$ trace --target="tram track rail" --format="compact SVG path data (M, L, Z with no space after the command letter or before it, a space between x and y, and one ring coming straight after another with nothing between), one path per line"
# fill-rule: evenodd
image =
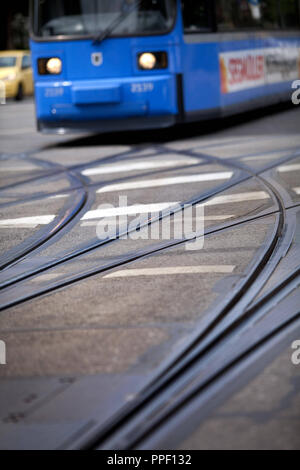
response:
M0 257L0 269L3 270L14 264L41 246L72 221L85 205L87 196L86 191L78 191L75 197L75 201L73 203L69 203L63 207L59 213L52 222L46 227L39 230L38 233L28 238L22 243L8 251Z
M299 151L257 172L252 171L245 165L229 159L225 160L197 152L197 156L207 162L229 167L240 174L231 181L187 202L191 206L201 203L239 184L252 178L262 185L276 204L277 208L255 216L245 217L207 229L204 236L216 234L244 224L270 216L274 216L276 221L269 237L267 247L261 247L245 276L225 299L224 304L206 316L206 323L200 323L196 331L181 348L178 352L161 365L149 382L132 402L124 407L105 425L80 439L74 446L80 448L98 448L106 445L124 449L137 448L156 429L190 401L244 360L256 350L265 345L283 331L300 320L300 312L293 312L289 318L275 322L269 330L266 327L259 338L250 338L249 343L241 345L237 351L228 351L223 344L262 313L264 307L269 305L274 296L284 295L284 289L291 291L300 285L300 268L296 269L256 301L256 297L292 245L295 227L290 209L300 207L297 204L287 207L279 190L261 175L270 170L299 156ZM187 243L185 239L134 253L127 254L120 260L53 284L0 307L0 312L81 281L93 276L164 251L172 247ZM117 240L108 239L67 255L59 260L47 264L0 284L1 291L9 287L22 286L22 282L81 256ZM53 236L63 236L69 229L72 222L76 224L82 213L88 206L89 189L100 184L87 185L84 180L84 196L74 212ZM201 377L201 369L206 358L224 347L226 360L205 377ZM14 260L8 258L1 269L6 268L44 245L52 236L47 237L44 232L39 244L23 246ZM163 219L167 214L162 213L139 227L140 229ZM177 153L195 157L194 151L175 152ZM118 234L118 238L130 234L128 230ZM167 394L173 398L167 400Z
M198 337L174 362L169 369L162 372L160 376L137 397L134 403L130 405L104 428L97 434L94 430L94 436L86 437L74 447L89 449L97 448L102 449L124 449L144 448L141 443L150 435L194 398L198 397L213 384L224 377L232 369L289 327L300 321L300 308L283 318L279 315L274 319L274 314L262 333L257 329L257 333L250 331L252 345L242 343L244 350L239 350L235 341L233 351L235 356L233 359L228 353L226 343L230 342L230 338L238 338L238 332L243 328L249 328L249 324L264 318L271 308L270 303L275 305L300 286L300 268L298 268L251 306L240 311L238 317L225 326L221 326L218 333L214 329L220 318ZM203 367L206 371L210 368L206 363L211 354L219 354L225 358L219 369L209 377L203 377ZM234 304L223 311L223 319L234 306ZM222 352L222 347L226 349L226 354ZM263 267L259 266L261 273L263 273ZM238 307L238 298L235 306ZM256 337L259 333L262 337ZM216 333L210 336L211 332Z
M158 253L168 248L186 243L187 239L160 245L154 249L145 250L139 253L135 253L130 256L124 256L119 262L97 268L81 274L70 279L56 283L50 287L46 288L6 305L0 307L0 311L20 304L25 301L47 294L61 288L69 286L75 282L79 282L90 277L127 264L140 259L144 257ZM126 231L118 235L117 239L109 239L86 248L47 265L42 266L23 275L0 284L0 290L19 284L18 283L42 273L52 268L74 259L99 248L109 243L117 241L118 238L130 233ZM209 229L205 232L204 236L217 233L220 231L232 228L244 223L269 215L276 214L278 211L272 211L257 217L251 217L245 220L237 220L232 223L223 224L220 226ZM231 188L242 181L249 178L243 178L236 182L223 185L223 187L212 191L188 203L192 205L201 203L209 198L218 194L225 189ZM279 195L275 194L270 184L263 182L269 189L269 193L274 195L279 205L279 213L281 213L278 224L276 236L279 240L284 223L283 219L284 215L284 207ZM275 237L272 237L272 244L265 253L268 260L272 253ZM161 214L157 217L149 221L145 226L161 220L165 216ZM245 285L240 288L241 293L249 287L249 283L245 281ZM245 171L244 165L238 165L238 170ZM75 219L77 214L82 213L79 211L72 217ZM259 178L254 173L250 177ZM228 302L229 308L231 308L231 302ZM40 246L46 241L44 240L40 244ZM251 283L252 275L249 278ZM65 229L68 229L67 224ZM223 162L218 161L219 164Z
M228 166L232 169L234 167L236 171L244 172L244 176L234 178L227 183L221 185L214 189L181 204L186 206L193 206L197 204L203 203L208 199L221 193L225 190L232 188L236 185L251 178L255 178L259 179L259 174L254 172L250 172L246 165L239 164L230 160L230 164L216 157L211 157L208 155L197 155L193 152L185 152L175 152L179 154L189 155L193 157L203 158L208 163L215 163L224 166ZM114 239L108 239L91 244L87 247L64 256L58 261L44 265L35 270L28 272L23 276L16 277L6 282L0 282L0 290L16 283L66 262L81 256L94 250L100 248L108 243L116 241ZM164 212L157 217L152 219L147 223L138 227L141 229L149 225L159 221L165 217ZM297 153L286 158L280 159L278 164L282 164L287 162L299 154ZM59 235L63 236L69 229L71 225L65 224ZM125 235L129 235L131 233L126 230L117 234L116 240ZM94 187L99 187L99 182L91 185L85 186L86 191L90 190ZM22 258L22 254L14 260L13 259L3 267L7 266ZM48 238L45 238L37 244L36 248L44 245ZM78 210L76 214L72 217L70 221L74 218L78 220L75 216L83 211ZM113 182L127 180L128 178L112 180ZM107 161L115 160L115 157L108 157ZM272 165L262 170L265 171L273 168ZM31 252L27 249L23 256ZM225 223L223 226L225 228L229 225ZM171 212L167 212L166 215L169 216ZM218 231L219 227L216 227L216 232ZM146 177L150 174L146 172ZM165 247L170 247L167 243ZM149 173L154 175L154 172ZM85 209L83 204L82 209ZM233 222L232 226L236 225ZM85 204L87 199L86 195ZM33 252L34 246L31 251ZM120 156L118 154L116 158ZM107 185L106 181L104 184Z
M291 319L280 325L259 342L228 364L207 382L190 391L191 385L187 386L189 394L174 404L175 398L170 398L172 385L182 381L186 371L203 360L210 351L219 347L220 342L225 340L250 319L252 319L259 308L295 279L298 288L300 281L300 268L273 289L248 311L249 302L241 308L240 302L245 303L244 291L248 291L246 297L254 297L251 287L258 292L270 276L270 272L265 272L268 265L277 248L276 260L271 268L272 272L291 245L293 230L285 230L286 211L281 196L268 182L267 187L273 192L279 205L277 226L271 244L265 252L253 275L243 287L239 286L236 295L229 303L225 302L226 306L213 322L209 316L208 328L196 333L196 338L176 359L169 369L165 369L158 378L140 394L137 400L112 421L107 427L101 430L97 438L91 438L89 442L81 443L80 447L87 448L108 448L129 449L136 448L141 440L161 424L194 396L200 392L250 354L256 349L300 318L300 311ZM278 251L278 246L284 234L288 240L283 245L282 249ZM228 314L238 309L238 316L228 319ZM161 393L167 393L166 403L162 405ZM156 402L156 396L159 403L154 411L152 401ZM116 440L109 441L115 431L117 435ZM222 325L222 321L225 317L227 324ZM129 423L129 432L126 428L126 423ZM138 424L134 421L137 413ZM125 426L125 436L121 426ZM147 410L150 406L151 412L147 414ZM180 397L185 393L181 391ZM132 420L135 425L130 425ZM219 326L219 331L215 329Z
M207 394L216 383L223 387L228 375L238 366L240 366L261 348L267 348L269 343L291 327L300 326L300 312L299 310L287 319L277 321L275 325L268 321L265 325L260 337L255 338L253 334L248 336L248 341L244 341L243 345L235 343L234 348L228 348L218 344L217 351L210 350L211 354L219 354L226 358L219 367L209 373L207 365L204 372L204 362L212 359L207 355L199 358L183 370L167 385L157 390L155 396L132 411L124 420L116 421L115 426L108 429L99 437L84 438L81 442L70 447L85 450L99 449L105 450L110 449L127 450L148 448L144 443L152 434L161 429L163 425L171 426L168 421L187 406L195 399L201 399L201 395ZM237 331L232 329L231 336L226 335L223 339L229 342L236 337Z
M23 301L32 299L44 294L50 293L57 289L69 286L75 282L78 282L97 274L103 273L109 270L126 265L128 263L139 260L147 256L161 252L166 249L186 243L187 239L160 244L157 248L145 250L140 253L135 253L130 256L126 256L114 263L93 269L89 272L78 275L70 279L58 283L37 292L21 299L0 307L0 311L22 303ZM75 259L85 254L102 247L112 242L116 242L125 235L128 236L131 232L126 230L118 234L116 238L102 241L64 257L58 261L54 262L18 277L0 285L1 290L14 285L41 273ZM173 215L183 209L183 207L191 206L202 203L219 194L226 189L232 188L241 182L249 180L246 174L239 177L233 178L233 181L224 184L215 189L211 190L205 194L188 202L182 203L181 208L177 208L174 212L167 211L166 216ZM223 229L230 228L237 226L241 223L246 223L250 220L255 220L255 217L251 218L247 218L241 221L237 220L232 223L222 225L207 230L204 236L222 231ZM137 228L141 229L162 220L165 216L163 212L156 217ZM273 197L270 188L266 185L268 191L271 198ZM271 215L275 211L268 211L266 215Z
M66 262L77 258L94 250L96 250L110 243L116 242L123 237L127 236L136 231L144 228L162 220L166 217L174 215L183 210L184 207L191 207L195 205L203 203L212 197L216 196L225 190L233 188L237 184L245 181L249 178L245 177L229 184L221 185L219 188L212 190L203 195L196 197L189 201L180 204L177 209L163 212L157 216L152 218L144 224L140 224L137 229L128 230L126 229L118 233L115 238L108 238L104 240L101 240L91 244L84 248L71 253L64 256L59 260L41 267L37 270L28 273L23 277L19 277L6 283L0 283L0 290L8 286L31 276L37 274ZM70 225L65 227L65 233L61 232L60 235L63 236L70 229ZM166 248L172 246L172 243L167 243L161 246ZM92 204L85 204L83 209L87 210ZM183 241L173 243L175 244L188 242L186 240L181 240ZM77 211L77 222L81 215Z

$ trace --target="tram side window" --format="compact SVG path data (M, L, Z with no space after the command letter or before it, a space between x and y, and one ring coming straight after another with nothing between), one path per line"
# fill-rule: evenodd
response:
M270 30L275 29L281 29L299 28L300 23L299 20L300 0L216 0L216 14L218 29L220 31L228 31L248 29L254 28Z
M216 2L216 16L217 20L218 30L223 31L230 31L234 29L234 25L232 11L232 6L230 1L218 0Z
M279 0L262 0L261 4L262 6L263 28L266 29L279 29L280 27L280 11Z
M299 28L299 4L298 0L281 0L280 5L280 10L282 27L287 29L292 28Z
M300 4L299 0L262 0L261 3L262 8L263 24L264 29L283 29L298 28L300 24L299 19L299 8Z
M260 27L262 18L261 11L261 4L247 0L216 0L216 11L217 23L219 31L232 31L236 29L248 29Z
M182 13L183 17L184 31L187 35L189 33L204 32L211 31L212 27L211 9L209 5L209 0L197 0L199 1L191 0L181 0L182 8Z

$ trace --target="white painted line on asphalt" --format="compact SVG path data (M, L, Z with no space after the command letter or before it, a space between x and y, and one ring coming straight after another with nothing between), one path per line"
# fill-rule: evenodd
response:
M132 215L148 213L153 213L160 212L178 204L177 202L166 202L168 203L148 204L142 204L122 207L110 208L106 208L90 211L85 214L82 218L82 221L94 219L98 219L106 217L115 217L125 215Z
M159 168L165 168L181 166L186 165L194 165L200 163L199 159L190 157L180 158L176 157L176 156L171 159L171 155L168 155L168 160L165 160L163 156L157 157L152 158L147 160L141 160L126 162L118 162L110 164L105 164L100 166L87 169L80 172L85 176L90 176L110 174L114 173L129 172L143 170L147 170Z
M297 188L293 188L293 191L298 195L300 195L300 187L295 187Z
M209 216L205 217L205 220L209 220L208 221L212 220L216 220L216 221L220 220L224 220L233 218L236 216L233 214L229 215L222 215L218 216L218 215L213 216Z
M35 171L39 171L42 169L41 168L37 166L32 164L33 165L27 164L29 165L20 165L17 163L14 165L7 166L1 163L0 170L1 173L10 172L24 172Z
M213 273L228 274L233 272L236 266L228 265L202 265L200 266L187 266L169 267L159 268L137 269L127 269L119 271L114 272L105 276L104 275L104 279L123 278L128 277L151 276L169 275L192 274L206 274Z
M231 214L232 215L208 215L193 217L186 217L183 215L182 219L185 221L190 221L203 220L207 222L214 221L231 219L235 216ZM177 211L176 215L180 214L180 212L178 213ZM175 220L177 223L176 217ZM181 219L178 220L181 221Z
M270 195L266 192L262 191L255 191L253 192L248 192L236 194L220 196L216 197L211 200L204 203L203 205L206 206L210 206L230 203L241 202L259 200L269 199Z
M110 222L106 219L104 220L95 220L84 222L80 224L80 227L84 228L85 227L92 227L105 226ZM113 217L112 223L114 222L114 218Z
M282 173L286 172L299 171L300 169L300 164L292 164L288 165L283 165L278 167L277 170L278 172Z
M130 206L111 208L105 208L87 212L82 218L82 221L105 218L106 217L115 217L125 215L147 214L160 212L171 208L180 204L180 202L165 202L167 203L145 204L139 204ZM243 193L215 197L212 200L199 205L210 206L228 203L243 202L247 201L269 199L270 197L266 192L260 191ZM5 228L15 227L22 228L34 228L40 225L50 224L54 219L56 215L46 215L44 216L26 217L13 219L1 220L0 223L0 227ZM224 218L234 217L231 215L225 216L210 216L206 217L206 220L221 220ZM294 188L294 191L298 194L300 194L300 188ZM210 219L207 217L215 217Z
M53 280L61 276L62 274L63 273L59 273L57 274L46 274L38 276L32 279L31 282L36 283L44 282Z
M102 188L97 191L97 193L104 193L116 191L132 190L137 189L142 189L182 184L191 183L224 180L231 178L234 174L231 172L220 172L218 173L202 174L181 176L177 177L167 178L163 178L141 181L132 182L116 184L109 185Z
M71 195L69 194L62 194L58 195L55 195L50 197L49 199L58 199L67 198Z
M217 221L226 220L234 217L234 215L210 215L212 216L196 217L183 217L184 222L191 221L196 221L196 220L200 221L204 220L205 221ZM94 220L81 223L80 227L93 227L101 225L105 226L109 223L107 219L103 220ZM175 217L175 223L182 223L182 220L178 221ZM178 211L177 215L181 213L179 212Z
M50 223L54 220L56 216L54 215L44 215L46 216L25 217L13 219L0 220L0 228L9 228L13 227L20 228L35 228L40 225L46 225Z
M180 204L180 202L168 202L166 203L133 205L131 206L102 209L90 211L81 219L83 221L96 219L100 219L106 217L115 217L123 215L134 215L138 214L159 212ZM257 191L253 192L250 192L216 197L209 201L199 204L201 206L209 206L248 201L269 199L270 198L269 194L263 191ZM226 216L220 216L221 218L215 220L222 220L222 218ZM233 217L232 215L225 217Z
M255 161L257 160L262 161L267 160L265 161L272 160L274 157L274 155L268 155L264 156L260 155L262 156L252 156L242 157L241 160L246 161ZM275 158L278 158L278 155L276 155Z

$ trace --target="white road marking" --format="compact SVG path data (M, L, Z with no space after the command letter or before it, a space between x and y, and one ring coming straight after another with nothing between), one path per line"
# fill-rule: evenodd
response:
M70 194L62 194L58 195L55 195L50 197L49 199L57 199L66 198L70 197Z
M259 160L257 161L262 161L266 160L267 161L275 158L279 158L277 154L274 158L274 154L270 155L264 156L252 156L242 157L241 160L246 161L254 161Z
M181 202L166 202L168 203L145 204L139 204L130 206L111 208L100 209L88 212L82 217L82 221L98 219L109 217L115 217L125 215L131 215L160 212L165 210L170 209L174 206L178 206ZM250 192L216 197L211 200L199 205L210 206L229 203L268 199L270 198L269 194L263 191L257 191L253 192ZM34 228L40 225L45 225L51 223L54 219L56 215L44 215L46 216L25 217L21 218L1 220L0 223L0 227L5 228L15 227L20 228ZM298 194L300 194L300 188L294 188L294 191ZM219 216L223 218L215 220L222 220L225 216ZM226 216L227 218L234 216ZM210 220L207 217L206 220Z
M81 223L80 226L81 227L83 228L88 227L92 227L105 226L110 222L106 219L104 220L95 220ZM113 220L112 222L114 222Z
M233 215L208 215L210 216L199 217L195 218L198 220L213 221L218 221L232 218L235 216Z
M298 171L300 170L300 164L291 164L289 165L283 165L277 168L277 171L281 173L287 172Z
M37 171L41 171L42 169L36 165L30 164L20 164L17 162L16 161L14 166L10 162L10 166L7 165L7 167L4 163L0 163L0 171L1 173L10 172L22 172Z
M167 203L163 203L143 205L136 205L124 207L119 207L89 211L81 220L83 221L108 217L115 217L123 215L133 215L146 213L159 212L181 204L180 202L169 202ZM201 206L209 206L248 201L255 200L261 200L270 198L269 194L263 191L256 191L254 192L250 192L216 197L209 201L199 204Z
M168 203L148 204L142 204L122 207L110 208L105 208L87 212L81 219L83 221L87 220L98 219L106 217L115 217L125 215L134 215L139 214L160 212L178 204L180 204L176 202L166 202Z
M216 197L211 200L204 203L203 205L205 206L209 206L223 204L239 202L251 201L258 200L269 199L270 195L267 193L263 191L256 191L252 192L248 192L236 194L220 196Z
M300 195L300 187L295 187L297 188L293 188L293 191L298 195Z
M190 157L182 158L179 159L176 155L171 160L171 155L168 155L168 160L165 160L163 156L157 157L152 158L147 160L139 160L127 162L118 162L110 164L105 164L100 166L87 169L81 172L85 176L90 176L110 174L115 173L128 172L160 168L165 168L181 166L186 165L194 165L200 163L199 159Z
M20 228L35 228L40 225L46 225L50 223L54 220L56 216L54 215L47 215L43 216L27 217L13 219L1 220L0 223L0 228L9 228L13 227Z
M31 282L36 283L50 281L55 279L61 276L62 274L63 273L59 273L57 274L46 274L38 276L32 279Z
M209 215L209 216L190 218L192 217L184 217L184 221L197 221L195 220L203 221L201 220L208 221L217 221L226 220L234 217L234 215ZM80 227L94 227L100 225L106 226L108 222L106 219L104 220L97 220L89 221L81 223ZM176 217L174 222L179 223L176 219ZM182 222L181 219L180 222Z
M181 177L163 178L132 182L116 184L109 185L102 188L97 191L97 193L104 193L116 191L132 190L137 189L142 189L173 185L183 184L187 183L204 182L222 180L228 179L233 176L233 172L221 172L217 173L203 174L180 176Z
M104 276L104 279L108 279L129 277L150 276L170 275L189 274L202 274L215 273L226 274L231 273L235 270L235 266L227 265L206 265L208 266L203 265L199 266L185 266L171 267L159 268L137 269L126 269L121 271L117 271L110 274Z

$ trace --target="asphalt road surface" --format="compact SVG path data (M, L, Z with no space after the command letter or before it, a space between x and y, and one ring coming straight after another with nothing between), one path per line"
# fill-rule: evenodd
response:
M161 131L121 133L105 135L42 136L35 131L34 106L30 99L20 103L11 102L0 108L0 340L6 344L6 365L0 365L0 449L157 448L162 449L300 449L300 356L296 348L300 349L300 108L279 108L232 119Z

